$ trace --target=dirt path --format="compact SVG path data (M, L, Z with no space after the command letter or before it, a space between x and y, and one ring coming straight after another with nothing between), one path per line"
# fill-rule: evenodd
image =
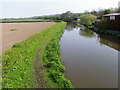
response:
M44 74L40 74L40 71L41 73L44 68L44 66L40 64L42 64L43 63L42 56L44 50L49 41L53 38L54 34L53 34L48 37L50 38L48 38L44 41L43 42L37 52L36 56L35 65L34 64L35 68L36 82L40 88L44 88L48 85L46 85L47 82L43 80L42 80L44 76L42 75Z
M40 72L45 68L41 65L39 64L43 61L41 60L42 56L41 58L42 52L45 47L40 47L38 50L38 51L36 55L35 66L34 64L35 68L35 72L36 78L36 82L39 88L45 88L46 86L46 82L42 80L43 78L43 76ZM44 46L46 46L45 44Z
M3 53L12 47L15 43L20 42L26 39L33 34L37 33L45 29L50 27L56 23L52 22L33 22L31 23L0 23L0 26L2 26L2 30L0 27L0 37L2 38L1 40L3 41L0 41L0 54ZM11 31L12 30L14 31Z

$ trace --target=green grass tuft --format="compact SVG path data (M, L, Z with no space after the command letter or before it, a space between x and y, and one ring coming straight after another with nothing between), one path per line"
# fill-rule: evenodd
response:
M10 31L16 31L18 29L10 29Z

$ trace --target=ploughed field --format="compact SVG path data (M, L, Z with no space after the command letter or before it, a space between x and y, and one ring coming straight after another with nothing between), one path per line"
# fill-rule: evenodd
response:
M57 23L53 22L30 22L28 23L0 23L0 26L2 26L2 28L0 28L0 36L2 39L2 41L0 43L0 54L3 53L9 49L13 47L12 46L16 43L20 42L26 39L33 34L40 32L45 29L50 27L55 24Z

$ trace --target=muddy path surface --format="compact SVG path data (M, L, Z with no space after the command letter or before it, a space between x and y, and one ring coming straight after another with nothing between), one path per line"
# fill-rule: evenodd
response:
M12 48L12 46L16 43L20 42L26 39L33 34L40 32L43 30L48 28L57 23L53 22L32 22L30 23L0 23L0 26L3 28L0 28L0 37L2 38L0 42L0 54L3 53L11 48Z
M43 73L42 73L45 68L43 64L42 66L43 62L43 60L42 56L47 45L53 37L55 35L53 34L49 36L46 38L47 39L43 41L40 46L36 54L36 56L35 61L33 65L35 70L36 82L39 88L43 88L48 87L47 83L48 82L44 80L44 76Z

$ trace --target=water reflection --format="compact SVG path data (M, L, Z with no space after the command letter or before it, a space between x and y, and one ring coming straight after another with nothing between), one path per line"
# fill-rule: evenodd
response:
M110 47L119 51L120 51L120 41L116 38L112 36L110 36L100 35L100 42L102 45L106 45Z
M61 57L66 69L65 72L65 77L71 80L72 83L75 88L117 88L118 86L118 52L119 48L118 41L120 40L117 40L114 38L107 37L102 35L99 35L95 33L90 30L84 29L85 28L79 29L82 27L78 27L76 26L72 27L72 25L68 25L62 37L60 42L61 52ZM113 48L115 49L112 49Z
M78 28L80 27L76 24L72 23L68 23L67 27L66 25L66 30L69 31L71 31L75 29L73 28Z
M117 50L120 51L120 40L113 36L104 35L100 34L102 35L98 35L93 31L87 28L86 28L83 26L82 25L80 26L76 24L70 23L69 22L66 28L67 31L71 31L75 29L73 28L79 29L79 33L81 37L82 36L88 38L93 38L97 37L98 41L102 44L100 45L105 45L112 48Z
M82 36L89 38L94 38L96 36L94 32L87 28L83 29L80 29L79 33L81 37Z

